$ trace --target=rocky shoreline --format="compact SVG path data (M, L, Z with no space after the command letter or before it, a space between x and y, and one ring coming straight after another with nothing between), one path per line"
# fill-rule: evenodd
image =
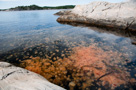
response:
M43 77L35 73L24 69L19 67L17 67L5 62L0 62L0 90L66 90L56 85L51 83Z
M77 5L74 9L66 11L61 11L55 14L56 15L60 15L60 17L56 20L61 23L62 22L67 22L71 23L72 22L86 24L92 26L104 27L109 28L119 29L132 31L136 31L136 14L135 10L136 10L135 2L131 2L132 1L128 2L116 3L100 2L93 2L89 4L85 5Z

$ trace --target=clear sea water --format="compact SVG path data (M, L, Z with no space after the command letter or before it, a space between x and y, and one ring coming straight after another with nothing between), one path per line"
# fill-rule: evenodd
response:
M102 30L100 29L98 30L95 28L80 26L74 26L66 24L61 24L56 21L56 19L60 16L56 16L53 14L57 12L60 10L40 10L36 11L18 11L0 12L0 59L12 63L17 62L13 59L22 60L23 60L22 57L15 57L11 59L6 57L12 55L10 54L26 52L28 51L25 51L25 48L40 47L41 49L37 52L42 52L43 54L41 55L34 55L42 57L42 55L47 53L43 48L45 44L50 47L52 45L56 42L61 42L60 45L65 48L66 47L71 48L79 46L83 46L85 47L90 46L93 44L100 48L105 49L105 47L113 51L117 51L121 53L127 54L128 58L135 68L136 52L136 45L132 44L132 39L136 37L134 36L117 33L112 33L108 31ZM134 67L133 70L130 71L133 78L136 78L136 72ZM28 56L32 56L33 52L32 52L28 54L30 55ZM54 49L53 48L53 47L49 49L50 50Z

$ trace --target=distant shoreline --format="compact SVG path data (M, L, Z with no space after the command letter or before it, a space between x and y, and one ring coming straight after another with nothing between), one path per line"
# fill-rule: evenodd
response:
M50 6L45 6L41 7L36 5L32 5L28 6L18 6L13 8L5 9L0 9L0 11L25 11L38 10L53 10L66 9L72 9L76 6L75 5L71 5L57 6L52 7Z
M44 9L42 10L19 10L22 11L38 11L51 10L72 10L70 9ZM4 10L6 11L0 11L1 12L13 12L10 10L11 11L6 10L8 11ZM17 11L16 11L14 12L19 12Z

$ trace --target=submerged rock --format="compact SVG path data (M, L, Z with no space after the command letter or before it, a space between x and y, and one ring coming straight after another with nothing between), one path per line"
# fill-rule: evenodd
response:
M64 11L67 13L65 15L64 13L56 20L59 22L70 22L83 23L92 25L96 26L107 27L120 29L127 30L136 31L136 5L135 0L133 0L129 2L116 3L100 2L93 2L89 4L85 5L77 5L74 9L70 10L72 11L68 14L67 15L68 11ZM59 13L58 15L60 15Z
M0 90L66 90L56 85L51 83L41 76L35 73L29 71L22 68L16 67L8 63L4 62L0 62Z

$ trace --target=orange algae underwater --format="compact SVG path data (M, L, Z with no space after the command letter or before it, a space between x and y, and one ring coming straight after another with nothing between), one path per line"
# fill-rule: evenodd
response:
M136 82L136 80L132 78L130 78L130 74L127 72L127 68L121 66L120 64L125 65L127 62L123 60L122 56L126 56L127 58L127 55L120 53L116 51L109 50L107 51L102 50L104 49L99 48L94 45L92 45L88 47L75 47L71 50L74 51L66 58L65 56L63 59L59 58L56 58L55 61L50 60L49 58L43 59L39 57L32 57L32 58L28 60L22 61L21 66L29 70L37 73L42 75L43 76L48 80L51 82L61 86L68 89L76 89L74 88L81 90L89 89L89 87L94 86L93 83L94 81L98 86L102 86L106 88L106 89L111 88L109 89L114 89L119 86L121 85L125 85L127 88L127 84ZM71 84L71 83L74 83L72 87Z

